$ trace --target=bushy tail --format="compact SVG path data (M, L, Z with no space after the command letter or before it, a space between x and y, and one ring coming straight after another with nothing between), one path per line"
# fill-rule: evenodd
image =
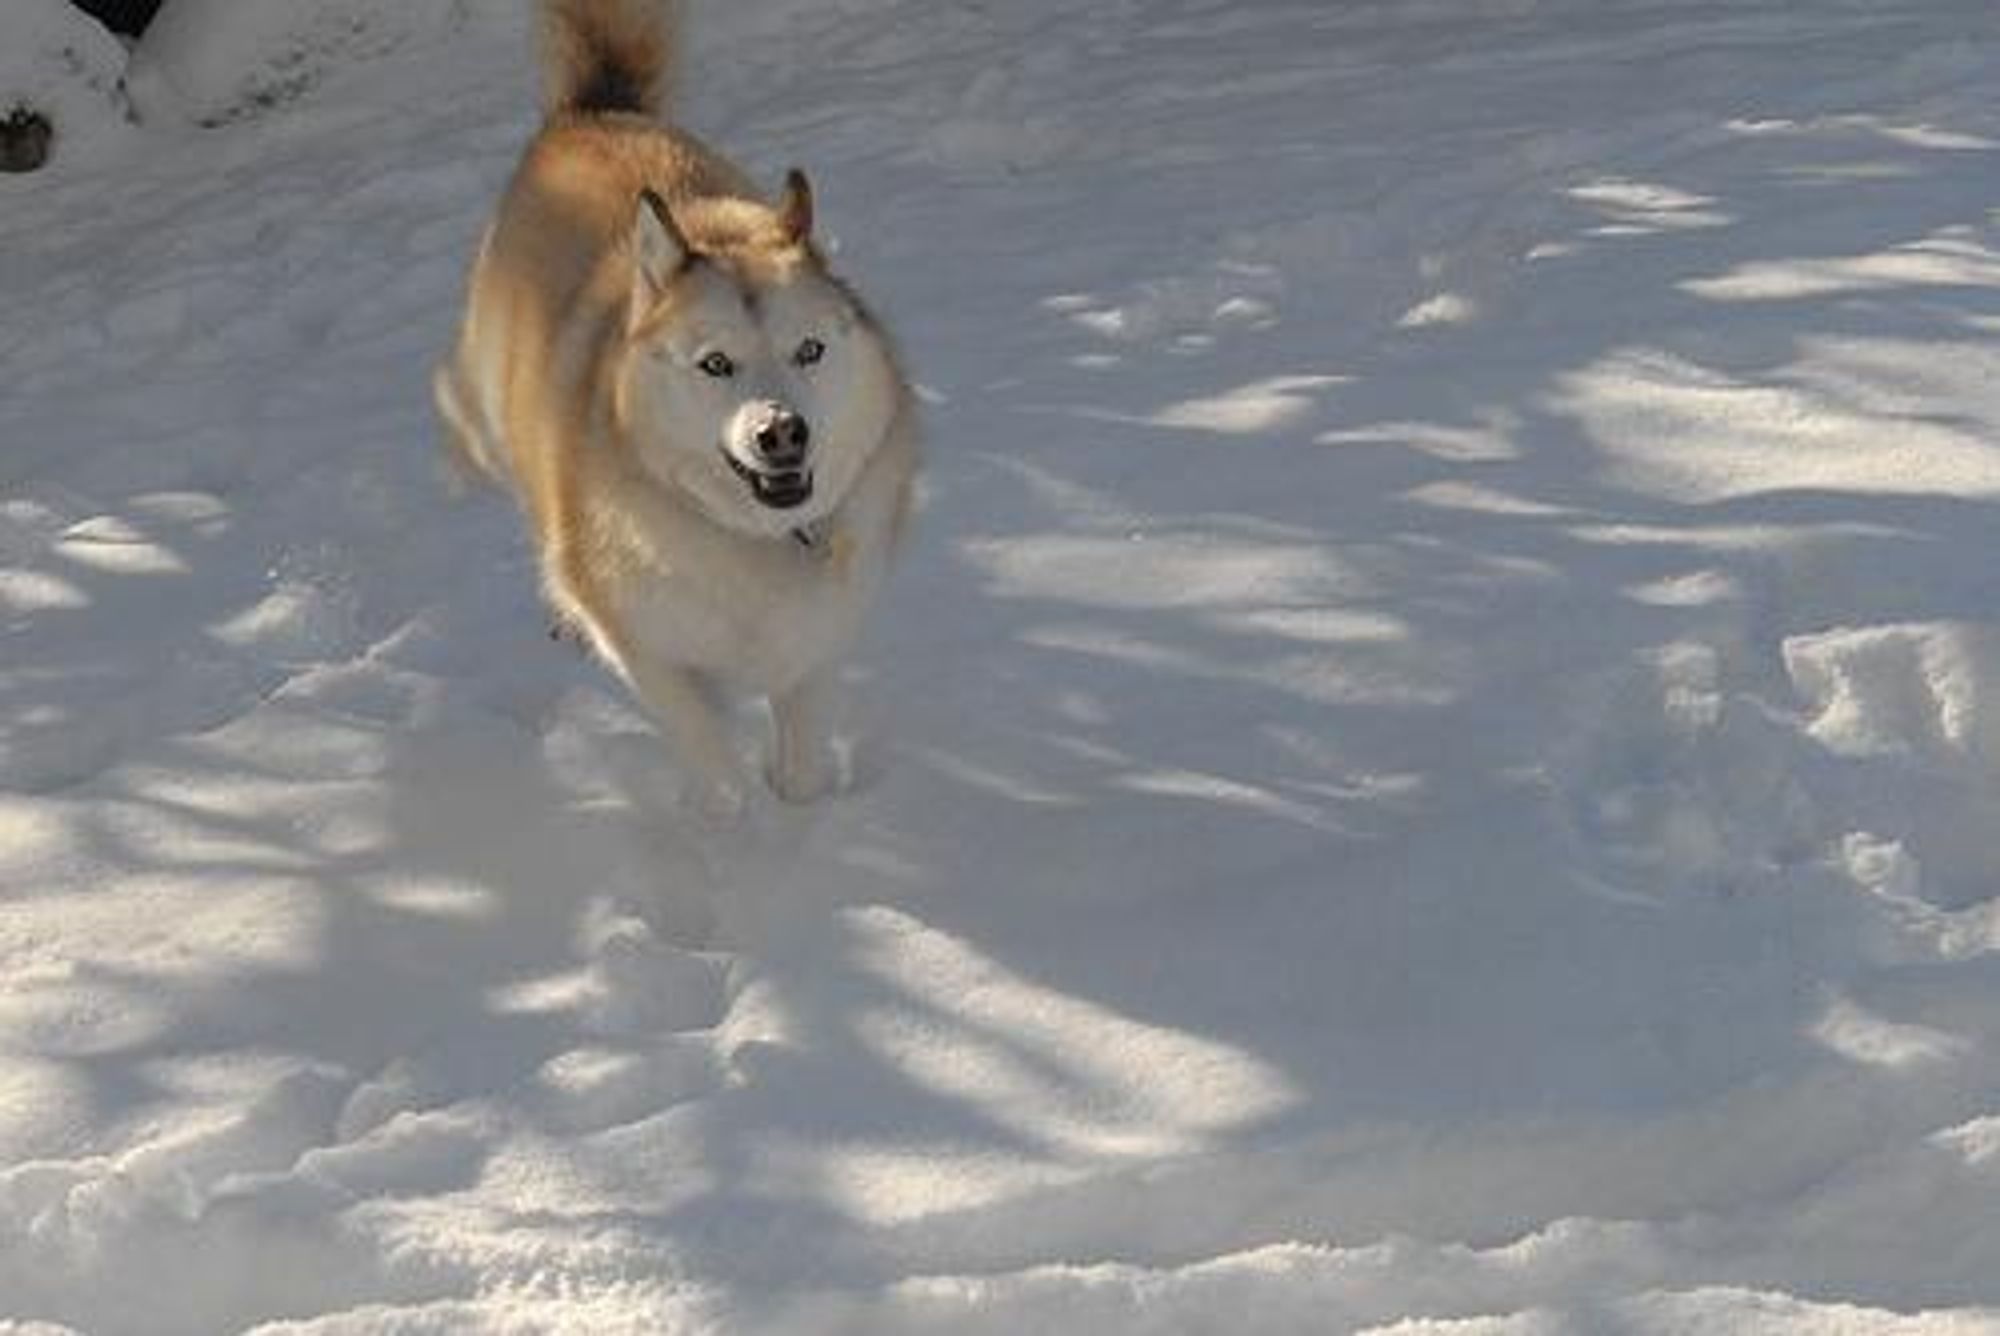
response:
M543 0L543 103L546 116L627 112L657 117L664 109L669 91L675 23L673 0Z

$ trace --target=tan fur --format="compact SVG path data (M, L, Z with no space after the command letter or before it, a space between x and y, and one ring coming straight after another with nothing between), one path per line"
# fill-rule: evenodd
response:
M546 116L621 109L657 118L666 106L672 62L670 39L674 17L670 0L634 4L631 0L553 0L542 7L543 110Z
M810 237L811 194L798 176L772 204L740 170L690 135L645 116L671 57L665 5L642 0L547 0L545 54L547 123L526 151L475 259L460 339L435 376L436 397L458 465L511 489L523 506L540 558L547 597L666 726L701 781L704 806L728 812L742 799L734 753L709 694L718 685L770 696L778 728L769 773L781 796L804 801L828 787L824 711L831 676L884 572L905 514L918 457L910 395L883 334L846 288L830 278ZM665 360L675 341L717 304L738 320L768 300L814 316L839 315L842 379L829 382L839 410L812 427L816 490L796 512L760 507L727 472L727 454L691 438L660 397L701 391L661 377L695 375ZM683 243L701 262L653 275L641 250L645 191L666 203L656 248ZM577 109L582 94L630 93L628 108ZM808 371L778 368L803 384Z

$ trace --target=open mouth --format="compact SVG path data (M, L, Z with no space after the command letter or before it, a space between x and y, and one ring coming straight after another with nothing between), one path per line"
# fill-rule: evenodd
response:
M814 475L807 469L764 472L749 467L725 449L722 454L734 472L747 483L756 500L766 507L777 510L794 509L810 499L814 490Z

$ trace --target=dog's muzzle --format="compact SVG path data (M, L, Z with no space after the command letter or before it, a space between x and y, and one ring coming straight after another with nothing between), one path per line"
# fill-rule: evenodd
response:
M722 453L732 470L746 482L756 500L770 509L789 510L804 504L814 493L814 477L807 463L811 429L801 416L787 411L776 413L758 427L753 436L755 463L746 462L737 452L724 447Z

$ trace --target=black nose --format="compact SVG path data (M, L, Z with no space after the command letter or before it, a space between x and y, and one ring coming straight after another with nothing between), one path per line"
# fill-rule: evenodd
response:
M795 413L781 412L757 430L755 438L760 457L771 467L781 469L795 469L804 463L810 439L810 429L805 419Z

